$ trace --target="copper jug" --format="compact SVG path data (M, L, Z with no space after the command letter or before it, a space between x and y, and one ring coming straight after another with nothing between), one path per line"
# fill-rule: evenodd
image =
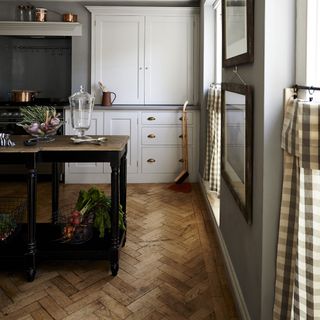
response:
M102 101L102 106L111 106L116 98L116 94L114 92L106 91L107 92L103 92ZM114 95L112 100L111 96Z

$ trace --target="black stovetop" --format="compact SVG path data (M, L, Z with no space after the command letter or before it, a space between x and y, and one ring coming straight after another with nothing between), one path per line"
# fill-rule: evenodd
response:
M61 107L69 105L69 102L67 98L58 99L52 98L35 98L35 99L29 102L20 102L4 101L0 101L0 108L15 107L17 108L25 106L36 106L34 105L41 106L48 106Z

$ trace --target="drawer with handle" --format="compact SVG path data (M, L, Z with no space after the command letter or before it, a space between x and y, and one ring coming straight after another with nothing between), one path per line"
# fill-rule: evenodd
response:
M181 145L182 141L182 130L180 126L175 126L173 127L142 127L141 134L141 143L145 145L161 144L168 145ZM192 128L188 128L188 145L193 141L192 136Z
M169 125L180 124L181 126L182 118L182 113L180 112L142 112L142 124L147 125ZM187 115L187 119L188 125L191 125L193 121L192 112L188 112Z
M183 163L182 156L182 152L181 148L169 147L153 147L149 148L145 147L146 148L142 148L142 173L173 173L171 174L177 173L181 170ZM189 168L192 168L192 155L189 149Z

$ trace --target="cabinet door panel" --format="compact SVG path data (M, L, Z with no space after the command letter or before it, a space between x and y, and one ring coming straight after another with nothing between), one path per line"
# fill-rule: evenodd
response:
M115 112L109 111L111 112L105 111L105 134L110 135L127 135L130 137L128 142L127 165L127 169L128 173L136 173L138 169L137 163L138 159L137 153L138 151L138 139L137 116L137 112L121 112L117 111ZM105 172L110 172L111 170L109 164L105 164Z
M191 105L193 102L193 17L184 16L180 17L176 16L172 17L164 16L146 17L146 39L145 62L145 102L152 104L182 104L187 99Z
M92 88L98 98L101 102L101 91L98 85L98 81L102 81L109 91L115 92L117 96L114 104L140 104L144 103L144 67L144 17L140 16L97 16L92 49L93 50L92 73Z
M103 163L66 163L66 169L70 173L77 173L81 174L88 173L103 173ZM86 133L88 135L103 135L103 112L99 111L93 111L90 128ZM67 120L66 129L66 135L72 135L76 133L71 126L71 114L68 109L66 112L66 122Z

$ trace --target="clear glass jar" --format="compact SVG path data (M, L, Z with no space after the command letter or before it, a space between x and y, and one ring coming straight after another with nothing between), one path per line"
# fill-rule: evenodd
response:
M18 5L17 8L17 20L20 21L24 21L25 19L25 6L23 5Z
M30 5L26 5L28 6L25 6L25 20L28 21L34 21L34 7Z
M72 126L77 132L77 136L80 138L89 138L85 135L85 131L89 129L91 123L91 119L94 103L94 96L90 95L89 93L85 92L83 86L80 86L80 91L75 93L69 97L70 106L71 110L71 122Z

